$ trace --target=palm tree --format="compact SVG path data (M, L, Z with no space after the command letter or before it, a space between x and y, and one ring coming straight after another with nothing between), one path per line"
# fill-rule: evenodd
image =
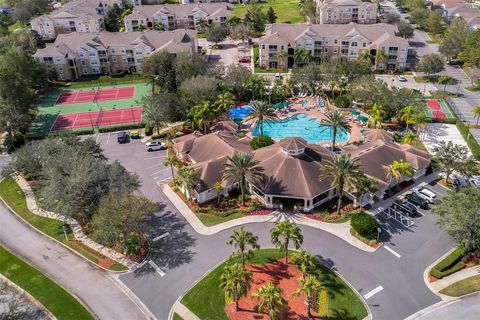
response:
M247 118L246 120L255 119L255 126L259 126L260 134L262 135L264 134L263 127L264 123L270 125L271 122L278 119L277 115L274 108L267 102L263 101L256 101L252 106L252 111Z
M270 320L274 320L277 315L282 311L285 304L285 302L282 296L282 291L280 287L275 286L272 282L268 282L267 284L257 289L257 291L252 294L252 297L256 298L261 301L258 307L259 311L264 312L266 309L270 319Z
M393 186L393 181L397 181L397 185L401 180L403 175L406 175L411 177L414 173L413 169L410 163L399 160L401 161L394 160L391 165L385 166L384 165L384 169L387 174L387 179L389 179L389 188L391 189Z
M175 185L176 183L176 181L173 167L176 162L177 162L177 158L172 154L169 152L168 156L165 159L163 163L164 166L170 166L172 176L174 183Z
M227 242L227 245L233 245L238 249L237 254L241 255L242 266L244 269L245 265L245 257L250 257L253 253L253 251L249 249L247 251L247 247L252 247L250 248L257 250L261 248L258 244L258 236L255 236L253 233L246 230L243 227L238 230L234 230L233 234L232 234Z
M191 167L184 167L178 171L179 180L185 188L188 194L188 197L191 198L194 188L198 185L199 179L199 173L196 171Z
M153 26L154 28L154 30L159 31L166 31L165 28L165 26L160 22L155 22Z
M407 134L404 135L402 139L402 142L407 144L414 145L418 142L418 138L417 134L412 131L408 131Z
M443 93L443 97L445 97L446 91L446 89L447 85L451 85L454 84L454 80L451 76L447 75L443 75L439 77L438 82L439 84L444 85Z
M367 112L370 116L373 124L373 128L376 129L377 127L381 128L384 117L386 113L382 106L379 104L375 104L371 107L373 108L368 109Z
M292 253L292 262L297 265L297 266L303 274L304 279L305 278L308 271L316 266L315 261L315 257L314 259L313 255L301 248L301 249Z
M356 185L355 184L354 192L356 196L356 197L360 196L360 207L363 207L363 201L366 193L373 193L379 190L376 188L377 182L377 181L367 176L362 177L364 178L359 179Z
M221 182L218 182L218 180L215 184L215 190L217 193L217 207L220 203L220 201L222 193L224 189L224 187Z
M224 290L225 296L230 297L235 303L235 310L239 312L239 301L241 297L246 295L250 289L250 285L252 281L252 272L243 268L240 264L236 263L232 265L227 265L224 269L220 279L220 287Z
M198 31L204 33L209 26L209 25L208 21L204 18L199 18L196 22L195 24Z
M327 84L331 93L332 97L333 100L335 97L335 88L337 87L338 83L337 81L332 79L333 80L329 80Z
M264 90L265 80L263 77L260 77L256 75L251 75L248 79L245 86L246 89L250 89L252 92L252 100L255 100L255 94L258 90L260 96L262 94Z
M280 49L277 53L277 58L280 62L280 65L281 69L285 68L285 59L288 55L286 50L282 49Z
M365 63L369 65L371 65L374 63L375 57L371 55L369 51L368 50L364 50L360 52L360 53L357 57L357 61L361 63Z
M388 55L385 51L384 49L379 49L376 54L375 59L377 69L380 64L385 68L385 64L388 59Z
M237 16L231 15L233 16L229 16L225 21L225 26L229 28L232 28L236 26L241 22L241 18Z
M209 101L207 101L203 103L203 104L195 106L194 109L193 119L196 124L199 128L203 128L204 133L206 134L207 132L207 128L209 123L215 119L217 115L212 105Z
M475 118L476 116L476 125L477 127L479 122L480 116L480 104L477 104L472 107L472 113Z
M259 162L253 159L251 155L244 154L236 151L232 157L227 157L227 163L224 170L223 175L223 179L227 180L231 179L234 183L238 183L241 191L242 197L242 205L245 205L245 192L246 182L253 184L258 184L263 177L263 173L264 169L259 166Z
M220 115L226 112L229 108L235 104L235 98L233 94L228 91L225 92L217 96L217 100L215 102L217 115Z
M292 241L295 249L299 249L303 242L303 237L300 228L292 222L287 220L287 221L278 222L270 231L270 235L272 244L276 247L280 248L280 250L284 250L285 256L285 263L288 264L288 249L290 241Z
M351 127L345 116L341 112L337 110L333 110L332 112L328 112L326 115L325 123L329 125L331 127L332 133L332 151L336 150L335 149L335 147L337 132L339 130L343 130L349 133L351 132Z
M295 48L294 57L295 65L300 66L304 65L309 63L311 59L311 54L309 50L302 48L297 48L296 50Z
M412 106L407 106L400 110L400 120L406 123L406 131L410 130L409 129L409 124L415 124L415 115L418 113L416 108Z
M357 159L353 158L348 154L338 155L334 154L331 160L327 160L320 175L319 179L322 180L332 179L331 185L336 187L338 199L337 208L337 214L340 213L341 202L344 195L344 187L350 190L354 189L360 179L364 179L365 175L361 169Z
M293 296L297 297L301 295L301 294L305 294L306 298L307 306L307 317L309 320L312 316L311 311L314 304L315 299L318 295L322 287L321 283L319 279L313 275L309 275L305 278L300 278L298 279L300 286L297 290L293 292Z

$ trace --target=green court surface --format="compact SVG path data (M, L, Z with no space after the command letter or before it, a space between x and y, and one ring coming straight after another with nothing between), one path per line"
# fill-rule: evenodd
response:
M430 118L445 119L455 119L455 115L453 113L450 109L447 103L442 99L427 99L429 100L425 100L425 110L426 116Z
M61 114L69 114L83 112L107 110L127 108L139 106L142 98L151 92L151 84L145 83L131 83L115 85L87 87L71 89L67 87L58 88L50 91L40 99L37 104L38 112L37 116L33 122L30 129L30 134L45 134L49 132L57 116ZM102 89L122 88L124 87L133 87L135 88L133 97L128 99L110 100L91 102L55 105L58 98L62 93L69 92L77 92Z

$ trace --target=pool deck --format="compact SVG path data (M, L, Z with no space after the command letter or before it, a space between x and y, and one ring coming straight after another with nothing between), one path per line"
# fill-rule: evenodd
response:
M291 111L284 113L279 113L278 116L279 119L284 119L300 113L306 114L318 120L325 120L326 116L324 112L319 110L319 108L317 107L308 108L308 106L315 106L316 104L314 97L305 97L303 98L289 99L292 103L291 108L290 106ZM337 142L338 145L350 144L356 141L362 141L362 137L361 130L365 128L358 123L350 120L351 129L352 127L351 133L348 134L348 138L349 138L347 142ZM242 123L249 126L248 132L245 133L248 137L252 138L252 127L255 120L249 120ZM321 145L330 144L332 140L323 140L315 143ZM301 100L305 100L309 102L303 106L300 102Z

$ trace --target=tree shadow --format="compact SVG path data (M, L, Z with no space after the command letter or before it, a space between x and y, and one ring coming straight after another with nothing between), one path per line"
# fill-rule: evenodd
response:
M358 318L354 315L349 314L349 312L344 308L338 308L332 310L332 314L328 316L328 319L331 320L354 320Z

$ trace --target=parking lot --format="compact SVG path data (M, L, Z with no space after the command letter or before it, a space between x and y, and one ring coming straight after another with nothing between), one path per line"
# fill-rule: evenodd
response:
M376 78L385 82L388 87L392 89L392 86L399 88L403 88L414 89L418 90L422 92L424 91L428 94L429 91L436 91L436 87L430 83L416 83L412 76L405 76L407 81L399 81L398 76L384 75L377 75Z

